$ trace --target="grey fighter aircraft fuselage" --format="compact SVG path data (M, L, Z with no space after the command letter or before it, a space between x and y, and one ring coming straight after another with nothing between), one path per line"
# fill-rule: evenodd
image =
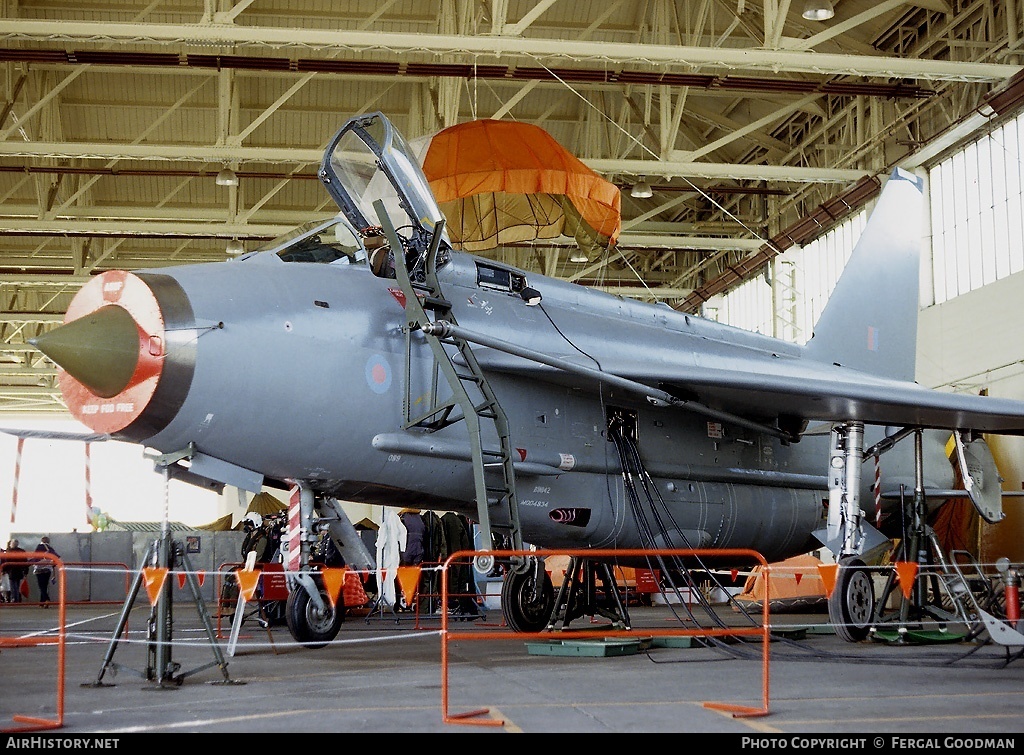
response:
M272 254L239 261L136 274L154 292L169 322L164 372L177 375L176 392L159 396L118 434L167 453L195 444L197 451L234 467L240 484L245 476L304 480L319 493L358 502L476 513L469 440L460 424L432 433L402 430L405 354L403 297L395 281L374 277L366 266L289 263ZM827 435L789 444L766 434L651 403L615 387L585 392L552 368L547 378L525 381L514 373L496 372L489 379L508 417L515 446L520 518L526 542L552 547L639 548L645 545L627 508L615 446L608 439L609 416L617 410L629 419L648 470L658 479L663 498L673 506L681 535L658 536L655 543L689 543L682 547L754 548L773 561L814 548L811 532L823 524ZM553 281L544 281L542 307L531 307L512 293L479 286L478 267L501 268L492 262L459 255L442 271L445 289L459 322L499 339L517 333L517 343L595 368L609 363L647 365L665 353L744 354L751 361L793 358L759 336L675 312ZM422 341L413 350L412 402L428 391L433 359ZM97 401L80 409L98 414L111 403ZM260 293L225 299L227 290ZM106 417L141 408L116 406Z
M843 557L859 555L883 538L873 539L873 475L860 475L866 448L882 453L887 491L927 489L932 504L954 489L955 474L945 452L952 430L960 447L981 448L980 432L1020 433L1024 427L1024 402L931 392L913 383L918 280L914 218L921 190L912 177L894 173L810 344L803 346L534 274L452 249L426 181L402 140L382 114L350 120L329 147L320 173L342 211L334 221L315 224L261 250L229 262L101 274L84 286L69 309L65 324L35 341L61 367L60 380L69 410L92 429L169 454L188 452L190 478L257 491L264 485L300 486L307 497L304 526L313 528L322 501L339 500L459 512L521 542L548 549L745 548L773 562L827 544ZM320 641L337 632L336 619L306 580L288 622L298 639ZM524 571L516 570L505 616L514 628L542 628L551 609L544 591L523 590ZM459 393L456 378L493 393L478 439L471 424L445 419L474 409ZM481 478L493 483L506 444L509 468L497 494L482 502ZM392 271L375 256L390 248ZM913 431L919 443L895 443Z

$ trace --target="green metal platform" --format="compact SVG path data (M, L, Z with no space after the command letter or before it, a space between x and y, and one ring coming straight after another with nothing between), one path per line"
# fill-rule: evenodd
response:
M932 630L912 629L908 628L901 632L897 629L877 629L872 632L872 638L876 641L894 644L940 644L961 642L967 637L966 633L953 632L942 630Z
M558 640L525 642L529 655L562 656L589 657L617 657L638 654L651 645L650 638L641 639L621 638L596 638L592 640Z
M556 640L525 642L530 655L595 657L610 657L632 655L654 648L676 648L707 647L707 639L699 636L677 636L649 637L631 638L603 638L568 640Z

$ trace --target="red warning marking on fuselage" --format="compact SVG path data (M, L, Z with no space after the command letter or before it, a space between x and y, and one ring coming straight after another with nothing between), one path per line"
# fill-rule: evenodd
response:
M389 287L388 290L391 294L402 307L404 309L406 305L406 298L404 292L397 288Z

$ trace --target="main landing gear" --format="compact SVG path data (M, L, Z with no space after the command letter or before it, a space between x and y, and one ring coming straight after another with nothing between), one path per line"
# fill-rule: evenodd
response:
M836 583L828 599L829 616L838 636L847 641L856 642L867 638L875 607L875 598L872 577L861 555L886 541L884 537L863 520L859 502L861 482L861 466L864 456L864 425L860 422L849 422L832 425L828 473L829 503L826 529L815 533L828 548L839 556Z
M875 597L872 576L864 562L857 558L841 559L837 572L835 585L828 599L828 612L838 637L848 642L858 642L865 639L870 631L875 610Z
M830 619L841 639L857 643L872 634L876 640L891 634L903 642L910 631L926 633L926 622L934 622L943 638L957 635L948 631L948 624L977 625L980 610L973 595L979 581L987 589L984 579L966 579L958 564L947 561L934 531L926 524L927 502L923 468L923 429L906 427L862 452L863 433L858 422L834 425L829 474L830 505L826 537L818 537L834 552L840 554L835 584L828 601ZM878 546L873 537L880 534L863 520L858 500L861 460L890 450L898 441L912 435L914 446L914 490L909 497L902 485L899 498L903 529L880 595L876 598L871 570L867 564ZM985 520L992 523L1003 519L999 473L983 438L966 439L958 430L954 435L959 471L965 494ZM970 554L966 554L975 574L984 577ZM897 599L896 609L887 609L891 599ZM900 571L900 564L910 567Z
M508 626L518 632L529 633L540 632L548 625L548 621L554 607L554 593L551 580L544 567L543 561L536 558L529 558L525 568L519 571L510 568L505 577L502 585L501 600L503 618Z
M579 557L571 557L556 599L550 577L544 567L544 562L536 557L528 559L525 568L519 570L509 569L502 586L502 605L503 617L507 625L516 632L531 633L547 630L568 629L570 622L585 615L590 616L600 615L627 629L631 628L628 612L620 596L610 565ZM603 587L603 595L596 589L599 581Z

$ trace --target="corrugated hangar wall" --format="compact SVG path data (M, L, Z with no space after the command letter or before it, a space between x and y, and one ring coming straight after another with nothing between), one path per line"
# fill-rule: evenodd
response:
M43 535L49 534L52 545L66 564L66 599L70 602L85 601L123 603L137 572L145 563L146 554L159 534L150 532L107 531L103 532L41 533L14 533L25 551L33 551ZM239 564L244 532L188 530L172 532L172 539L181 542L193 571L204 574L200 592L209 604L219 593L220 579L217 573L228 564ZM189 585L180 586L175 579L172 586L174 602L190 603L193 599ZM38 601L38 588L34 578L31 574L26 580L30 591L28 601ZM144 605L148 598L143 586L135 603ZM57 599L57 591L51 591L51 597Z

